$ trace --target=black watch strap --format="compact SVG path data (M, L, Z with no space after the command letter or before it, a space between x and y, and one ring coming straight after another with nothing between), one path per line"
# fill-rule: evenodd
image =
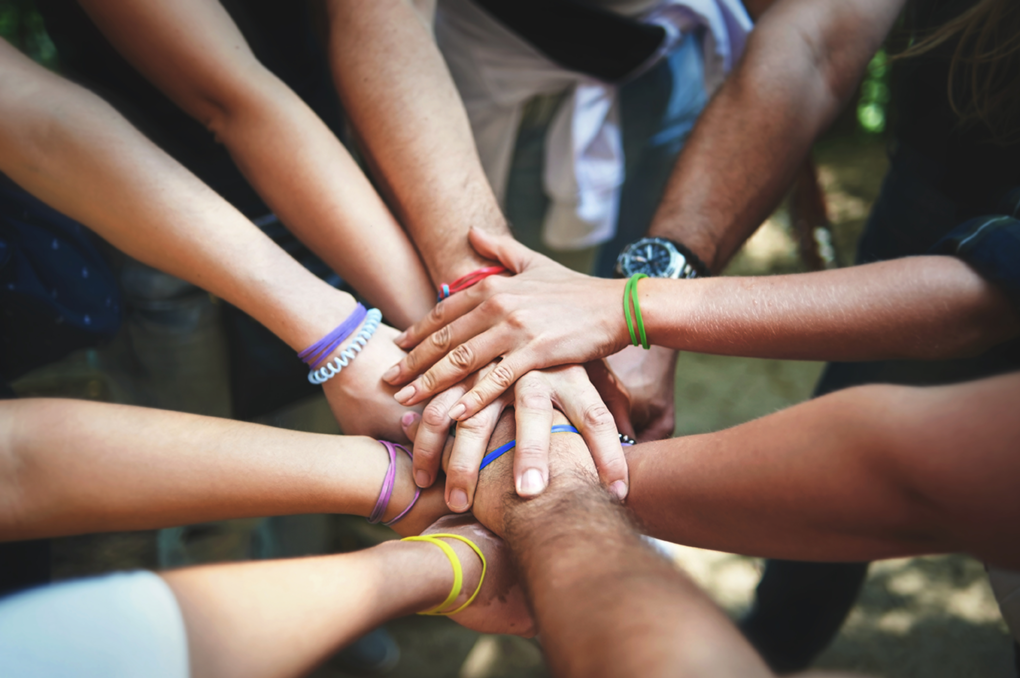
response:
M695 254L688 248L682 244L672 240L666 239L673 244L676 249L684 256L687 262L697 275L692 277L709 277L711 274L707 265Z

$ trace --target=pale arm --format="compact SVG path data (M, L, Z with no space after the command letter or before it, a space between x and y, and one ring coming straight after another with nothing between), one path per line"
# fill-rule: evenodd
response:
M1011 536L1020 517L1015 481L1020 471L1020 432L1013 406L1020 391L1020 375L1013 374L959 385L924 388L869 386L838 392L725 431L636 446L628 451L632 487L627 504L651 535L679 543L758 556L825 561L869 560L919 554L965 551L991 563L1011 568L1020 567L1020 547Z
M241 422L152 409L69 400L29 399L0 402L0 541L29 539L95 532L148 529L231 518L318 513L336 513L369 516L376 501L389 461L384 446L371 438L304 433ZM425 491L413 511L394 526L403 534L416 534L447 510L439 489ZM384 520L391 520L411 501L414 491L409 457L398 452L396 486Z
M239 168L283 223L400 328L423 316L431 306L434 294L413 246L345 148L311 109L292 91L257 60L228 14L218 2L191 0L168 3L141 2L137 0L82 0L82 6L111 43L139 70L226 146Z

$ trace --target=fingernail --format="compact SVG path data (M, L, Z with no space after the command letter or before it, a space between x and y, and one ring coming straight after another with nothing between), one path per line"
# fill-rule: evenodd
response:
M412 385L407 385L402 389L395 394L394 397L396 400L402 404L406 403L415 393L415 387Z
M383 381L390 382L399 374L399 365L394 365L382 375Z
M535 496L541 493L545 488L545 482L542 473L537 469L527 469L520 479L518 487L518 494L521 496Z
M458 420L465 414L466 410L466 406L463 404L458 404L448 412L449 416L454 420Z
M405 428L409 426L415 421L418 416L418 414L414 412L407 412L402 415L400 420L401 424Z
M430 486L430 476L426 471L422 470L417 470L414 475L415 481L417 486L424 489Z
M459 488L451 490L449 507L456 512L462 512L468 510L468 500L466 492Z
M627 484L623 481L614 481L609 488L610 492L614 495L622 502L626 499L629 489Z

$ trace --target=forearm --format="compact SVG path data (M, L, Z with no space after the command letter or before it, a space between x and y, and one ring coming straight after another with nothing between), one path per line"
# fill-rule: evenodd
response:
M642 313L651 343L687 351L764 358L843 361L894 359L944 359L976 354L1020 333L1020 317L1005 295L961 260L947 256L924 256L814 273L761 277L725 277L693 281L646 280L639 283Z
M187 632L192 673L197 678L237 676L247 678L273 678L302 675L333 651L388 620L432 607L442 602L450 588L452 577L449 563L439 548L427 543L397 542L350 554L270 562L218 565L180 570L162 574L179 601Z
M148 529L220 519L313 513L338 513L368 516L375 504L389 461L384 446L369 438L312 434L208 417L142 408L66 400L32 399L2 403L0 414L0 540L25 539L103 531ZM399 453L395 490L384 519L392 519L411 501L414 491L409 458ZM414 519L401 527L423 527L445 512L441 491L429 491L422 497Z
M406 0L382 0L370 3L335 0L329 1L330 55L337 88L377 176L389 194L394 209L412 237L436 286L487 264L471 247L466 236L472 225L497 234L509 230L481 167L467 116L445 64L425 25Z
M1020 466L1013 451L1020 442L1020 432L1007 406L1020 384L1016 375L959 385L924 389L884 386L861 387L835 393L721 432L634 446L628 454L632 488L627 503L649 534L678 543L752 555L799 560L850 561L965 550L994 562L1020 564L1016 544L1000 538L1020 516L1011 480Z
M574 483L566 493L553 486L541 497L508 510L508 540L519 559L552 673L563 676L742 676L769 675L765 667L720 610L688 579L640 540L620 507L588 479L582 487Z
M354 306L353 299L314 277L201 182L147 140L98 97L41 69L3 43L0 47L5 73L3 116L5 123L0 130L0 168L21 186L55 208L85 224L122 251L157 268L187 280L240 307L296 349L304 348L338 323Z
M340 141L299 97L257 60L232 20L219 3L181 2L163 5L125 0L83 0L82 5L113 45L150 80L225 145L243 173L282 222L326 262L398 326L408 325L429 310L433 296L426 273L411 243Z
M689 247L715 272L720 272L739 247L779 203L818 134L830 124L853 91L863 69L892 24L902 3L867 0L843 3L819 3L808 0L782 0L767 10L751 35L741 62L702 115L677 163L648 234L673 239Z

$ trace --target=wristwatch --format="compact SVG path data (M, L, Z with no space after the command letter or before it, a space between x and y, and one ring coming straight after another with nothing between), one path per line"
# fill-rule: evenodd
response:
M642 273L653 278L687 279L708 276L708 270L704 263L686 247L663 238L652 237L641 239L626 246L618 256L615 270L616 276L628 278L635 274Z

